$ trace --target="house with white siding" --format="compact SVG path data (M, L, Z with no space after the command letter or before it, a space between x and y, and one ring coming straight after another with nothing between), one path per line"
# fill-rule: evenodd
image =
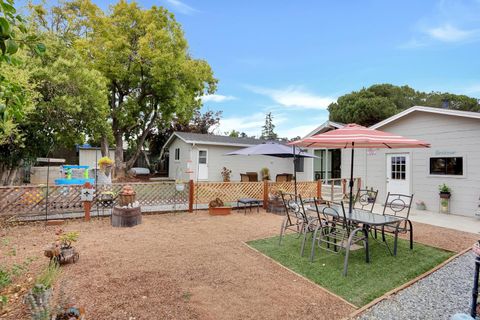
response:
M429 142L432 147L427 149L357 149L355 153L354 168L354 177L361 177L363 185L379 190L378 198L381 203L389 192L407 194L414 194L414 201L423 201L429 211L439 211L439 195L438 186L444 183L451 188L450 213L474 217L478 212L480 189L480 113L419 106L414 106L372 126L371 128ZM321 158L314 159L313 171L314 177L323 179L334 177L348 178L351 154L350 150L332 149L321 149L312 151ZM327 122L308 135L312 135L338 128L343 124Z
M261 169L265 167L269 169L271 179L275 179L277 174L288 173L293 173L293 160L286 158L280 158L268 156L253 156L225 155L228 153L236 150L265 142L265 140L250 138L241 138L208 134L202 134L183 132L174 132L167 141L163 148L168 151L168 158L169 164L168 174L169 178L174 179L217 182L223 180L221 173L224 167L232 171L231 176L231 181L240 181L240 174L248 172L257 172L259 180L262 178ZM313 160L309 158L301 158L297 167L297 181L313 181Z

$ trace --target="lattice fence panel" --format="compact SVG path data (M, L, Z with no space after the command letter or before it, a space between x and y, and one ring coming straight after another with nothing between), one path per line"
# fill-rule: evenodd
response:
M47 187L43 186L19 186L17 187L4 187L0 188L0 196L2 201L0 205L0 215L44 214L45 212ZM49 213L78 212L82 211L83 207L80 198L81 186L71 185L73 186L49 186L48 209Z
M207 204L214 199L219 198L224 202L235 202L241 198L252 198L260 200L263 200L263 189L264 187L263 182L220 182L216 183L199 183L195 185L195 195L194 200L199 204Z
M15 215L40 215L45 214L46 198L46 186L15 186L13 187L0 187L0 197L2 200L0 204L0 215L10 216ZM147 207L151 210L159 209L159 211L172 209L172 206L180 204L188 205L189 187L187 183L183 191L177 191L174 182L153 182L151 183L130 183L130 184L136 192L136 199L142 207ZM81 200L82 185L70 185L66 186L49 186L48 211L49 215L53 214L77 212L83 212L83 204ZM118 183L107 186L99 186L96 195L97 197L101 191L113 191L116 195L120 192L123 186L129 183Z
M317 197L317 182L297 182L297 193L301 195L305 199L314 198L312 197ZM269 185L269 193L274 192L280 190L287 193L294 193L295 189L294 182L270 182Z

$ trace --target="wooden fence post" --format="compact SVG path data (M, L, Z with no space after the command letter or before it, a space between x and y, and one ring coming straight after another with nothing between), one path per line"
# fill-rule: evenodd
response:
M194 197L194 193L195 185L193 180L189 180L189 207L188 211L191 212L193 212Z
M342 179L342 192L345 197L346 194L346 184L347 180L346 179Z
M334 181L335 180L331 179L331 191L330 189L331 195L331 200L333 203L334 199Z
M322 180L320 179L318 180L317 181L317 199L322 199Z
M263 207L266 211L268 207L268 195L269 191L268 190L269 188L268 184L268 180L264 180L263 197Z
M362 182L361 181L361 177L357 178L358 181L357 186L357 190L361 189Z

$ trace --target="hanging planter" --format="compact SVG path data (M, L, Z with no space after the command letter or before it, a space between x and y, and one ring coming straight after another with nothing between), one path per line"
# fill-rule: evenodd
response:
M181 183L178 183L178 181L175 185L176 191L181 192L183 192L185 189L185 184Z

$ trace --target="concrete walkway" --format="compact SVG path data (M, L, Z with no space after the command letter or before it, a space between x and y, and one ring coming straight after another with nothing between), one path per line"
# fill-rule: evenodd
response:
M414 208L412 208L410 214L410 218L412 221L457 230L476 234L480 234L480 217L469 217L452 214L446 214L442 213L423 210L417 210ZM374 212L381 214L383 211L383 205L377 203L374 208Z

